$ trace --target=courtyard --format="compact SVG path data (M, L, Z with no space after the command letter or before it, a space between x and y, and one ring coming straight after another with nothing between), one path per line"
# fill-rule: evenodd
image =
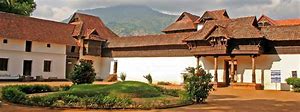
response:
M230 87L225 88L218 88L214 91L212 91L210 95L206 104L201 104L175 108L154 110L117 110L123 112L129 112L133 111L140 112L144 111L157 112L172 112L176 111L183 112L199 112L197 111L206 112L248 112L261 111L284 112L291 112L300 110L299 104L300 106L300 94L292 92L286 91L279 91L261 90L239 89L234 89ZM0 109L0 111L11 112L21 111L24 112L36 112L40 111L47 112L80 112L85 111L94 112L96 111L103 112L118 111L116 110L96 110L74 109L58 109L48 108L32 107L14 104L8 103L4 103ZM71 84L70 82L30 82L26 84L41 84L58 85L62 85ZM15 84L25 84L26 83L0 82L0 86ZM168 88L180 88L180 86L165 86ZM111 83L95 82L97 84L109 84Z

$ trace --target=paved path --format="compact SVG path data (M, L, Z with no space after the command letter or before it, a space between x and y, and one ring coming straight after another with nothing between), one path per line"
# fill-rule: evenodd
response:
M285 91L278 91L256 90L241 89L223 88L219 88L215 91L213 91L208 100L207 104L192 105L190 106L168 109L156 110L150 110L150 112L300 112L300 93L297 93ZM92 112L96 111L103 112L113 112L117 110L108 111L110 110L65 110L45 108L31 107L24 106L12 104L5 104L0 108L0 112L41 112L39 111L46 112L81 112L85 111ZM121 112L131 112L134 110L121 110ZM142 112L141 110L137 111L135 112Z

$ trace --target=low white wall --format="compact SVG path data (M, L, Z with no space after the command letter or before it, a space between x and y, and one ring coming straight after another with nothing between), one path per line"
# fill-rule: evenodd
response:
M132 57L128 58L113 58L115 59L109 58L103 58L104 61L106 66L102 67L106 73L112 72L111 71L111 61L116 60L118 61L118 75L123 72L127 74L127 76L126 80L130 80L147 82L147 81L143 76L148 74L150 73L153 79L153 82L164 81L166 81L179 84L183 82L182 74L180 73L183 73L186 67L193 66L193 68L196 64L196 58L194 57Z

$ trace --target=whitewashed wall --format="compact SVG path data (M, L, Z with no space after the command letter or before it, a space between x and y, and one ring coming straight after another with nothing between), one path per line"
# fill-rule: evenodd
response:
M54 44L51 43L51 47L49 49L47 46L48 43L35 42L32 42L32 52L25 52L25 40L8 39L8 43L6 44L3 43L3 38L0 38L0 58L7 58L9 59L8 64L8 70L6 71L0 71L0 74L17 75L22 75L23 73L23 61L26 60L32 60L32 73L31 73L33 77L38 76L42 76L45 78L52 77L56 77L60 79L64 79L65 77L66 53L65 54L66 45ZM44 62L44 60L50 60L51 62L51 71L49 72L43 72Z
M102 61L102 65L106 65L102 67L102 71L106 74L110 73L112 71L112 67L111 65L114 60L118 60L118 75L123 72L127 74L127 76L126 80L130 80L147 82L147 80L142 76L149 74L149 72L152 76L153 80L154 83L160 81L166 81L179 84L183 82L183 79L181 73L183 73L186 67L192 66L196 66L196 58L194 57L132 57L128 58L103 58Z

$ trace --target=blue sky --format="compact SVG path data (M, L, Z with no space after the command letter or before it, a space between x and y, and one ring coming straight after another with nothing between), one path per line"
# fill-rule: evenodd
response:
M260 16L261 14L265 14L271 17L276 19L293 18L300 18L300 0L35 0L37 4L37 8L34 12L32 16L45 19L60 21L67 18L71 15L77 10L89 9L102 7L106 7L118 5L145 5L165 13L174 14L179 14L185 11L190 12L197 15L201 15L205 10L226 9L231 17L250 16Z

